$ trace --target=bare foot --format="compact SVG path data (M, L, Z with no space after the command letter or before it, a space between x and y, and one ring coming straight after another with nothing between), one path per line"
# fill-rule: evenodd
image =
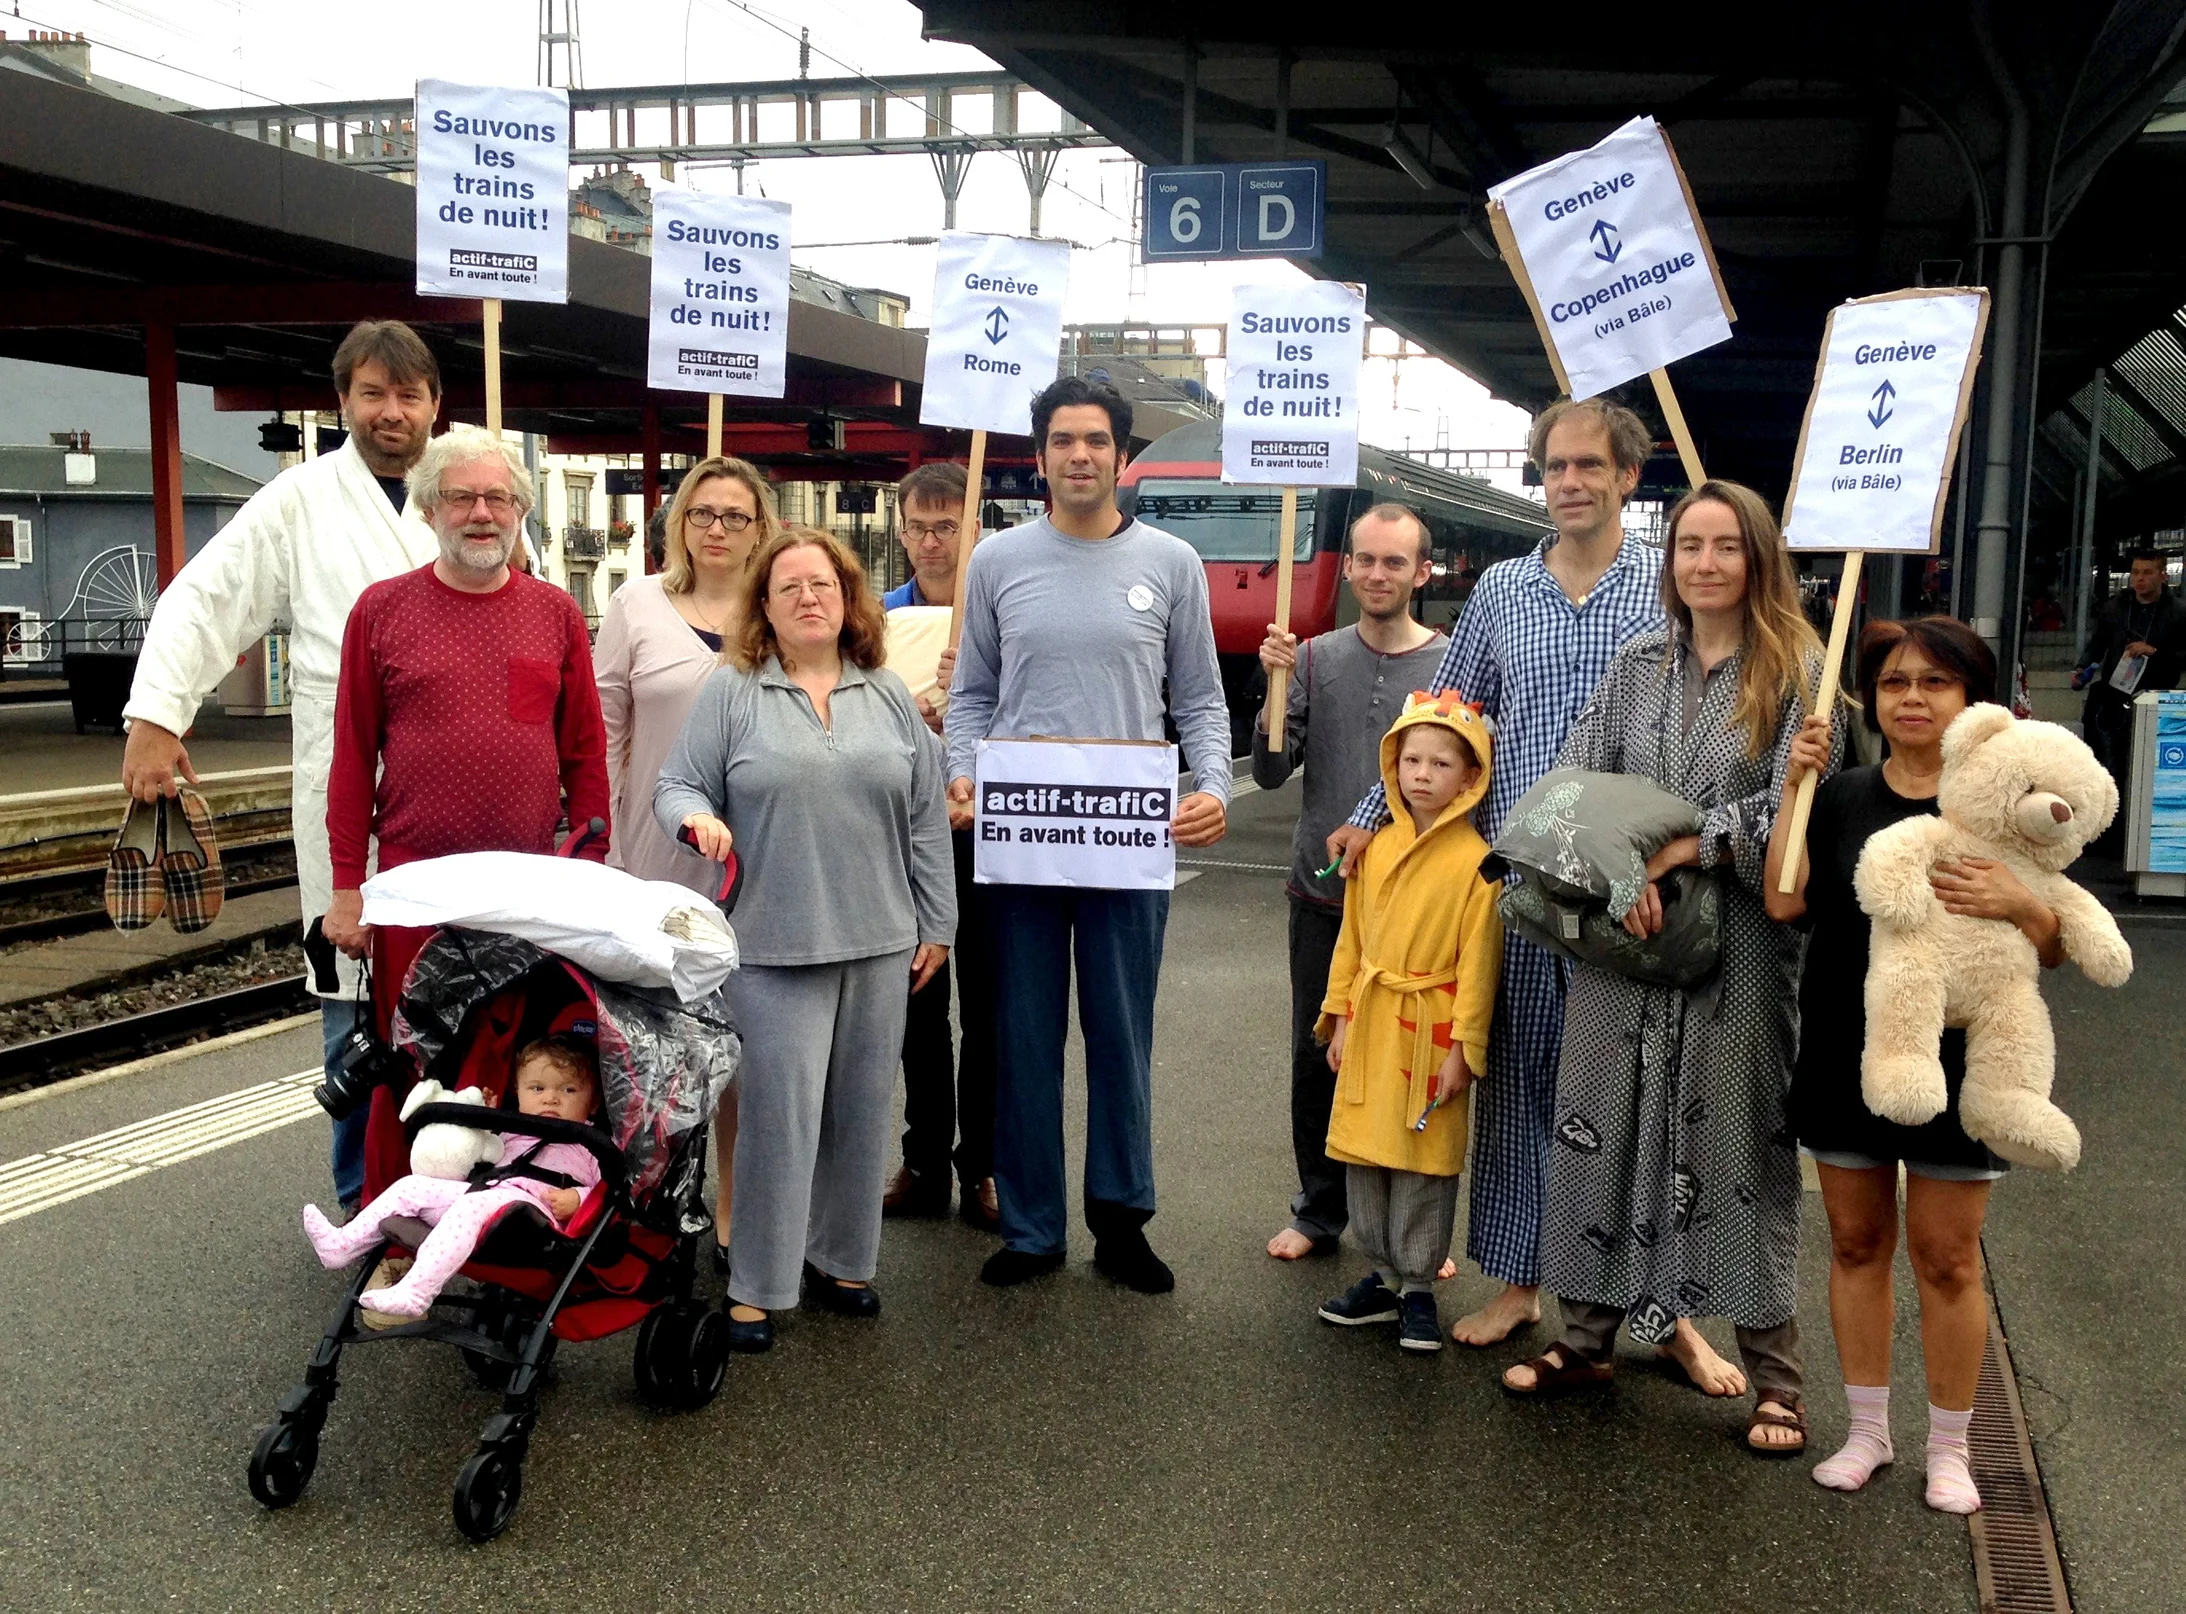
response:
M1747 1384L1742 1370L1724 1359L1699 1332L1689 1319L1679 1318L1672 1340L1658 1347L1658 1355L1675 1362L1682 1367L1697 1388L1710 1397L1732 1397L1746 1394Z
M1287 1227L1269 1240L1266 1248L1269 1256L1282 1261L1295 1261L1306 1257L1313 1253L1314 1245L1311 1239L1294 1228Z
M1450 1281L1456 1277L1458 1270L1457 1264L1453 1257L1446 1257L1436 1274L1436 1281Z
M1520 1329L1537 1324L1541 1318L1538 1287L1511 1285L1482 1308L1459 1319L1452 1329L1452 1337L1456 1342L1476 1347L1485 1347L1499 1343Z
M732 1321L743 1323L749 1323L765 1321L768 1315L764 1310L739 1303L730 1305L729 1314Z
M1805 1430L1790 1425L1757 1422L1748 1430L1747 1442L1754 1450L1774 1452L1794 1452L1803 1450L1806 1444ZM1757 1413L1765 1411L1789 1417L1794 1415L1794 1409L1783 1401L1772 1396L1761 1399L1756 1408Z

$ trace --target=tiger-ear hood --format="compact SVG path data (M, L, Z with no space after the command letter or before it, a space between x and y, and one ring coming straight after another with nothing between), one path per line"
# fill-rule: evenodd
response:
M1470 785L1446 808L1437 823L1471 812L1486 796L1492 774L1492 729L1488 719L1456 691L1433 694L1419 690L1407 697L1406 707L1383 738L1380 753L1380 770L1391 812L1399 813L1404 807L1396 766L1406 731L1422 726L1435 726L1457 735L1478 762L1478 773Z

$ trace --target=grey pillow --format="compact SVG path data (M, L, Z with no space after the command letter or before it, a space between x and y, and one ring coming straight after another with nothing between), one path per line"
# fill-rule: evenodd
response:
M1560 768L1547 773L1516 805L1501 826L1483 873L1516 875L1498 902L1505 926L1562 956L1657 985L1689 989L1714 975L1720 963L1721 891L1712 872L1678 868L1662 882L1664 926L1653 938L1635 938L1620 923L1646 886L1645 863L1668 842L1701 830L1700 809L1639 776Z

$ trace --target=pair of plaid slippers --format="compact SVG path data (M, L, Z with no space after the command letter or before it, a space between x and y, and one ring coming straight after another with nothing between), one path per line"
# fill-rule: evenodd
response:
M184 787L175 796L148 803L132 800L120 833L109 855L103 902L117 930L142 930L164 915L178 932L191 933L205 929L217 918L223 903L224 879L211 810L200 793Z

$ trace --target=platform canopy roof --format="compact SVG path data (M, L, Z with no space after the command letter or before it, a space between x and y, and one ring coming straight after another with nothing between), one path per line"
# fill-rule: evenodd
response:
M418 325L443 362L449 414L476 421L484 406L479 303L413 295L414 190L399 181L29 74L0 74L0 354L120 373L146 374L146 325L175 327L179 379L214 387L221 408L330 408L332 350L351 321L395 317ZM666 453L703 451L704 398L648 391L644 380L650 260L626 248L572 236L567 304L506 303L504 330L504 423L577 451L639 453L646 404L658 409ZM962 455L965 434L918 427L925 335L800 299L791 305L787 399L728 402L729 444L791 476L858 480L899 477L909 456ZM1186 418L1144 405L1135 436L1154 437ZM814 447L814 422L843 421L843 448Z
M1845 298L1917 284L1984 283L1994 276L2007 212L2007 147L2015 98L2027 115L2026 203L2018 237L2042 289L2032 423L2083 389L2094 370L2186 304L2186 121L2165 116L2182 71L2186 0L2036 5L1863 0L1819 6L1654 5L1259 7L1121 0L921 0L928 35L974 45L1150 164L1182 158L1189 83L1194 161L1252 161L1284 154L1327 161L1330 218L1318 274L1366 283L1370 310L1523 407L1547 402L1555 386L1523 299L1494 251L1483 209L1488 186L1650 113L1670 130L1739 313L1733 342L1677 365L1675 381L1709 470L1781 494L1827 309ZM1631 401L1652 413L1644 381Z

